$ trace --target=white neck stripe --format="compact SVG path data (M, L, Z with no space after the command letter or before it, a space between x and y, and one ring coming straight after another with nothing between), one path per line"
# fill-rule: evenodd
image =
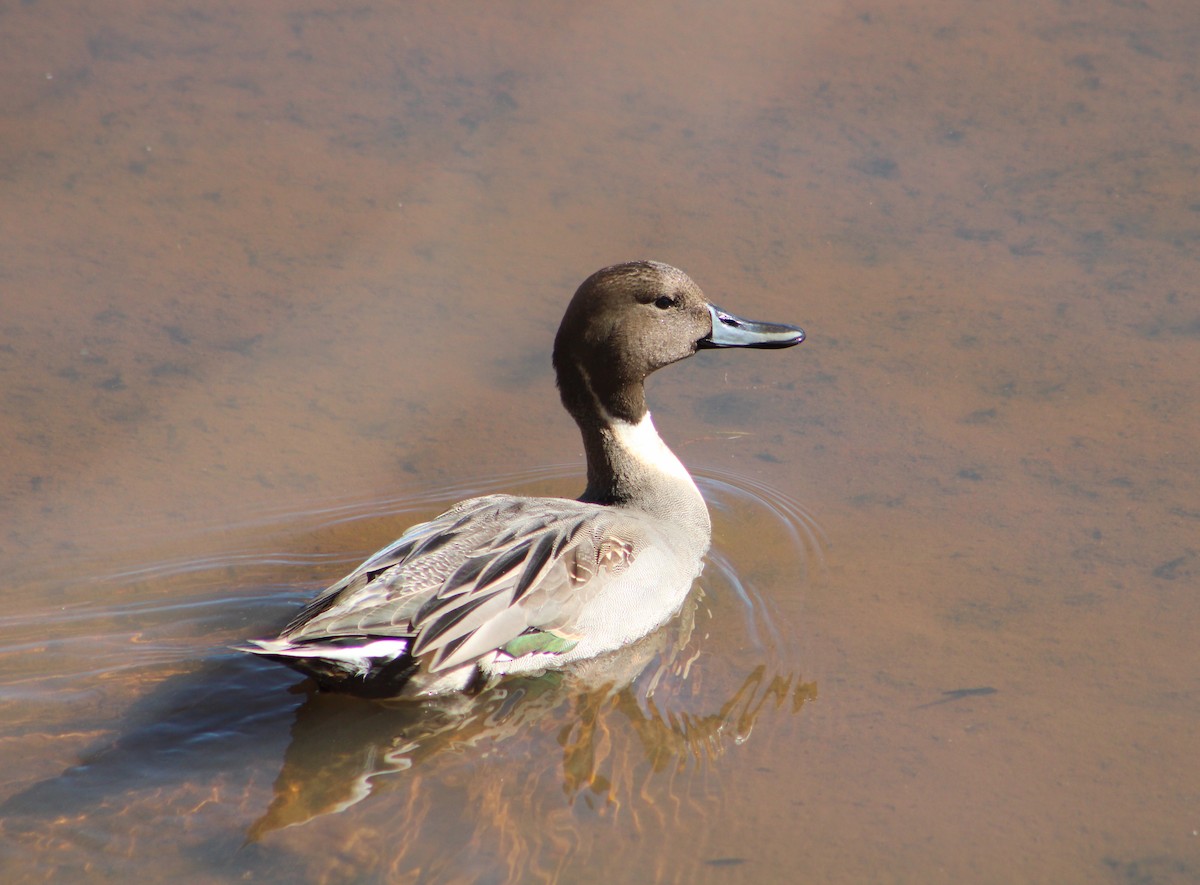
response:
M657 433L648 410L643 418L636 425L618 419L609 421L607 425L619 446L639 462L656 472L692 481L689 473L674 453L670 450Z

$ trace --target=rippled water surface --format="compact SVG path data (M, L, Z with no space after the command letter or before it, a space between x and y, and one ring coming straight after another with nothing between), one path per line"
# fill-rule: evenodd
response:
M767 597L806 586L811 568L821 569L821 542L810 516L772 490L715 476L701 479L713 508L716 545L706 573L675 622L632 647L562 674L506 681L478 695L423 703L383 703L314 692L293 674L222 647L269 623L281 623L313 589L313 572L352 565L332 557L262 553L170 561L62 587L67 595L111 599L101 607L82 603L6 621L4 721L13 754L43 752L50 736L74 757L72 764L26 784L2 804L8 870L17 877L120 875L146 850L156 851L155 866L138 874L151 879L252 876L270 879L423 876L492 880L580 875L596 848L590 826L614 827L640 842L665 836L722 801L721 760L751 738L760 719L771 732L817 698L817 685L802 678L797 625ZM256 523L261 541L305 532L321 547L346 534L386 533L421 512L408 502L378 500ZM532 494L563 492L574 482L547 470L506 479L505 487ZM653 844L645 844L635 866L657 878L677 875ZM751 539L771 551L768 559L744 556Z
M0 879L5 881L568 882L1200 882L1200 407L1200 6L1187 0L1146 3L691 3L287 4L37 3L0 4ZM314 695L291 672L228 650L281 624L314 593L414 522L480 490L574 495L581 485L580 443L555 394L548 353L566 298L598 266L641 256L683 266L722 308L804 326L810 340L791 351L706 353L654 376L648 392L659 430L697 477L714 514L714 550L679 619L635 647L564 677L508 681L473 698L419 707Z

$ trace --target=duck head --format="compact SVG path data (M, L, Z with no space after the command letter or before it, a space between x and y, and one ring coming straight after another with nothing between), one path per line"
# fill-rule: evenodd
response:
M634 261L605 268L589 276L576 291L566 311L555 340L553 359L563 404L577 421L616 418L636 425L647 412L643 382L651 372L695 354L698 349L743 347L784 349L803 342L805 332L792 325L745 320L711 305L691 277L673 266L651 261Z

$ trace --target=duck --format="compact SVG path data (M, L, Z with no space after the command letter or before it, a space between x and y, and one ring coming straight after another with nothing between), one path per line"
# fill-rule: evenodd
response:
M639 260L605 267L586 278L570 300L554 340L552 359L562 404L578 425L586 457L586 488L577 499L492 494L463 501L435 518L414 526L310 601L274 638L251 640L236 648L288 666L312 678L318 688L376 697L417 698L476 691L513 674L537 675L624 648L664 625L680 610L701 570L712 537L708 508L692 476L657 433L647 405L644 382L651 373L706 349L787 348L804 342L805 332L795 325L747 320L714 306L687 273L661 262Z

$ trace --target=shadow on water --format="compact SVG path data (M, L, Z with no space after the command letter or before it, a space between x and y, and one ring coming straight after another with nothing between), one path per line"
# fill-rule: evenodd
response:
M134 704L124 715L121 736L84 754L82 761L56 776L37 782L0 804L0 814L9 829L15 816L39 819L62 819L66 816L84 817L99 809L116 807L123 794L160 790L269 762L270 747L283 745L288 723L303 698L287 688L294 678L267 670L238 656L231 655L206 662L194 671L169 677Z
M723 753L747 740L764 711L797 714L818 690L801 676L800 625L780 614L772 596L802 593L809 561L820 558L820 530L796 505L741 477L710 475L700 481L713 513L714 543L705 572L677 619L634 645L566 671L504 681L477 694L420 702L382 702L318 692L282 667L222 651L188 671L164 678L133 703L121 718L119 735L83 754L82 761L13 795L0 806L0 828L30 848L70 845L79 855L124 839L142 849L163 839L161 816L187 814L189 835L176 838L182 871L201 866L252 868L280 862L271 834L355 811L359 828L375 814L385 816L390 855L422 857L428 845L446 845L444 829L476 844L507 843L509 869L517 875L534 861L549 830L529 828L567 814L574 831L581 817L629 814L637 819L679 813L696 781ZM248 586L230 605L261 613L263 586ZM310 839L314 845L332 837L317 828ZM741 549L755 550L753 564L738 559Z

